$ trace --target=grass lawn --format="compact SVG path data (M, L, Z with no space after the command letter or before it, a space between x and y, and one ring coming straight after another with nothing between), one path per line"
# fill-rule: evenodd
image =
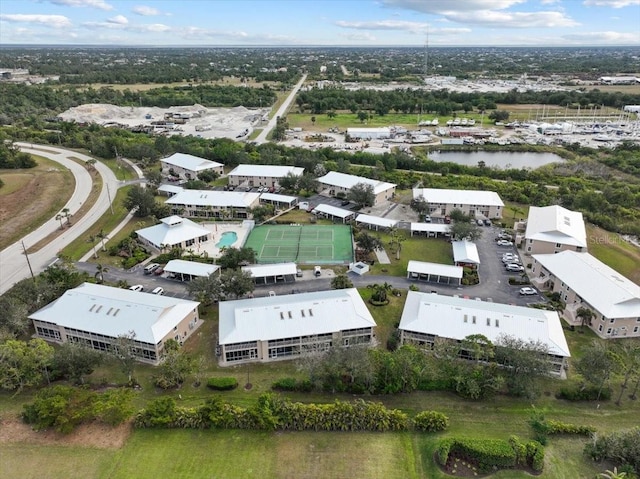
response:
M520 204L509 202L507 202L504 207L503 212L503 217L501 222L505 223L508 228L513 228L514 222L522 218L527 219L529 210L529 205Z
M590 254L636 283L640 285L640 249L622 238L621 236L616 233L609 232L591 224L587 224L587 240L588 250Z
M375 306L368 302L374 290L367 288L362 288L359 291L365 302L377 325L375 332L378 343L380 348L386 348L387 341L396 329L401 317L406 297L407 292L403 290L402 296L398 297L388 294L389 304L382 306Z

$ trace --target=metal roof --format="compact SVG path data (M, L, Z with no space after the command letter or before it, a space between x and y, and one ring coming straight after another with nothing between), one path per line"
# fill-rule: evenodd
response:
M390 219L369 215L363 214L359 214L356 218L356 223L363 223L378 226L389 228L394 227L398 222L398 220Z
M229 207L248 208L258 201L260 193L228 191L202 190L183 190L165 201L166 204L175 205L210 206L217 207Z
M162 162L196 172L214 168L224 167L224 165L220 163L212 161L192 155L181 153L173 153L175 154L160 160Z
M313 209L312 213L318 212L327 214L333 216L343 218L343 219L356 214L352 211L340 208L325 204L319 204Z
M412 222L410 225L411 231L425 232L446 233L450 231L450 225L442 223L420 223Z
M138 235L160 248L164 246L170 247L184 242L188 240L211 235L211 231L188 219L173 215L162 219L160 224L135 231Z
M375 327L376 323L356 289L333 290L269 297L264 297L234 301L224 301L219 304L219 342L223 345L249 341L263 341L329 333L350 329Z
M43 308L30 315L29 318L52 323L64 327L114 337L134 331L136 335L135 340L157 345L178 323L199 306L198 302L117 288L89 283L85 283L75 288L67 291L59 298Z
M317 178L318 182L329 185L349 189L359 183L364 183L372 186L376 195L391 188L396 188L395 184L380 181L358 176L341 173L339 172L332 171L321 177Z
M607 318L627 318L640 317L640 286L636 284L588 253L580 253L572 251L564 251L556 254L543 254L531 255L534 259L559 280L563 282L586 302Z
M569 210L557 205L543 207L530 206L527 222L525 237L527 239L585 247L587 246L586 237L586 231L582 213Z
M504 204L497 193L492 191L467 190L445 189L423 188L413 188L413 198L416 199L422 196L428 203L447 204L473 205L484 206L499 206L503 208Z
M168 262L166 266L162 269L166 272L186 274L194 276L207 277L219 270L219 266L210 264L176 259Z
M481 334L485 336L494 344L501 335L508 335L527 341L539 341L547 345L551 354L570 357L570 352L557 312L504 304L409 291L400 322L399 329L452 339L461 340L470 335Z
M163 192L167 192L171 193L176 194L184 190L185 189L181 187L176 185L163 184L158 187L158 191Z
M291 204L298 199L297 197L285 195L270 193L264 193L260 195L260 199L271 201Z
M241 268L244 271L249 271L254 278L259 278L283 275L295 275L297 271L297 267L295 263L281 263L258 265L245 266Z
M279 178L287 176L290 173L296 176L302 175L304 171L304 168L292 166L276 165L241 164L228 173L228 176L267 177Z
M452 246L454 261L455 262L469 263L480 264L479 254L475 243L464 240L465 241L456 241L452 242Z
M463 278L463 267L457 266L411 260L409 260L407 267L407 272L412 273L433 275L449 277L459 279Z

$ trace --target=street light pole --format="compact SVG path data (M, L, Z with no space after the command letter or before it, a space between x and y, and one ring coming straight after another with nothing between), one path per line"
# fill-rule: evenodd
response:
M113 205L111 199L109 186L108 182L105 182L106 186L108 198L111 213L113 216L114 212Z

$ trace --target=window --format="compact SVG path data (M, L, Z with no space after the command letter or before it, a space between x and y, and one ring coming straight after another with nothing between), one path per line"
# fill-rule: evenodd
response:
M487 327L488 325L489 327L491 323L490 318L486 318Z
M473 316L472 319L472 323L475 324L476 324L476 316Z
M611 325L612 324L615 322L615 318L611 318L610 321Z
M607 328L607 334L610 335L612 330L612 328Z
M638 332L639 328L638 326L635 326L633 332L636 333Z
M468 315L466 314L464 314L464 320L463 318L464 323L467 323L468 321Z
M495 321L495 327L499 327L499 321L497 318Z
M603 329L603 326L601 325L599 325L598 329L601 333Z

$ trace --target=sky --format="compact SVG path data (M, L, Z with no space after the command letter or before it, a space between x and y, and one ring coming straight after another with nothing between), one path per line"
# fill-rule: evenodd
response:
M241 46L264 45L297 46L313 45L376 46L423 46L427 41L432 46L575 46L640 45L640 0L168 0L150 1L124 0L0 0L0 45L23 44L183 46Z

